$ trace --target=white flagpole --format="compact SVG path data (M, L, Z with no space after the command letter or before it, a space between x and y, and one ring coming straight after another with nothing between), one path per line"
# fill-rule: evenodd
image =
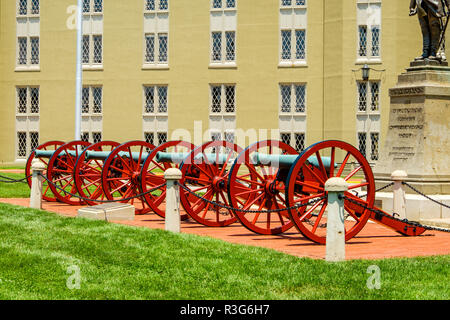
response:
M75 113L75 140L81 140L81 108L82 86L82 62L81 64L82 56L82 46L83 32L82 28L83 24L83 0L78 0L77 23L77 49L76 76L76 90Z

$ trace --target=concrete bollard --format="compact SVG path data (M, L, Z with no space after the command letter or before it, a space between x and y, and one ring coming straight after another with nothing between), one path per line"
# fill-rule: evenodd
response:
M182 177L182 174L180 170L176 168L170 168L164 172L164 177L166 181L166 199L165 222L165 230L177 233L181 232L180 211L180 198L179 187L177 183Z
M326 261L331 262L345 261L345 231L344 224L345 220L344 215L344 199L339 196L343 196L344 192L348 190L348 184L343 178L330 178L325 184L325 189L328 193L328 209L327 224L326 247Z
M396 170L391 174L391 178L394 184L393 187L393 212L400 216L396 218L405 219L406 217L406 194L402 183L408 176L406 172L402 170Z
M32 185L30 193L30 208L38 209L42 209L42 190L43 178L41 175L47 167L43 162L38 159L34 159L31 166L32 174Z

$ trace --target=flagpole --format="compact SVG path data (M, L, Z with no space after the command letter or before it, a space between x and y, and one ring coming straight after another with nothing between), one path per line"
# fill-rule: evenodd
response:
M83 0L78 0L77 21L77 43L76 54L77 58L76 67L76 88L75 111L75 140L81 140L81 108L82 86L82 62L81 64L82 56L82 45L83 29L82 31L83 23Z

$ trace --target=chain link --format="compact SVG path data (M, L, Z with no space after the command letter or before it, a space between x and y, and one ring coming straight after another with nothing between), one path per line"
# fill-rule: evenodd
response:
M15 179L5 176L0 175L0 183L27 183L27 179L32 177L32 175L19 179Z
M164 183L152 189L145 192L132 197L125 198L114 200L96 200L88 198L86 198L76 194L74 194L58 186L48 179L45 175L41 174L38 174L42 177L50 184L57 188L59 190L78 199L102 203L106 203L119 202L128 201L134 199L139 198L157 190L166 185L166 183Z
M238 208L236 208L209 200L204 198L192 191L188 188L182 184L178 184L182 189L193 195L199 199L212 205L230 210L235 211L237 211L247 213L277 213L289 210L293 210L313 204L314 204L327 198L325 196L317 199L315 199L307 203L303 204L299 204L295 206L284 208L279 209L263 210L246 210Z
M434 231L446 232L450 232L450 229L447 229L434 227L423 225L419 223L414 221L410 221L406 219L400 219L385 213L381 211L367 206L358 202L353 199L346 196L342 196L342 198L365 209L370 211L380 216L382 216L393 220L411 225L411 226L423 228L427 230Z
M420 195L437 204L447 208L450 208L450 206L440 202L434 199L433 199L421 192L417 189L411 185L406 182L402 182L403 185L405 185L415 192Z

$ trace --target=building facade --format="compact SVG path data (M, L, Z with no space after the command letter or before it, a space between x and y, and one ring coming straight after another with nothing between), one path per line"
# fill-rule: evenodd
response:
M212 139L226 139L245 147L252 142L270 138L284 140L299 151L318 141L330 139L344 140L360 148L371 162L376 161L387 130L389 110L388 88L395 86L398 76L421 51L420 29L417 19L408 16L409 1L403 0L157 0L84 0L82 53L83 75L82 106L82 139L90 141L109 140L124 142L131 140L145 140L157 145L168 140L180 139L189 140L197 145ZM0 151L0 164L21 163L36 146L50 140L72 141L75 133L76 0L0 0ZM362 79L361 68L366 64L372 68L369 79Z

